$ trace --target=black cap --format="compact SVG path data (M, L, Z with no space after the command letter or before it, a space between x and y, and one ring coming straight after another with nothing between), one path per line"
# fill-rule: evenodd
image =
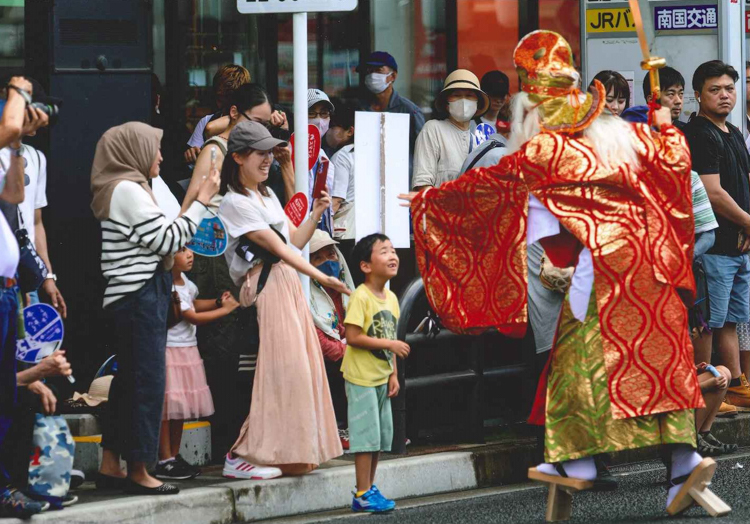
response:
M494 97L505 97L509 92L509 79L507 75L501 71L497 70L493 70L486 73L482 78L480 82L481 90L485 92L488 95Z
M265 126L255 121L243 121L235 125L230 133L227 150L230 153L238 152L252 149L260 151L268 151L279 145L287 146L287 142L274 138Z
M33 92L32 98L32 102L38 102L47 105L55 105L60 106L62 103L62 99L55 97L48 96L45 91L41 85L36 79L26 76L24 77L32 84Z

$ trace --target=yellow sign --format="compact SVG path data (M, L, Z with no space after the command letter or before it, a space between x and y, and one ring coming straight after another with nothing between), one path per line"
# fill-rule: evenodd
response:
M586 12L586 29L588 33L605 33L634 32L636 28L630 8L610 8L608 9L588 9Z

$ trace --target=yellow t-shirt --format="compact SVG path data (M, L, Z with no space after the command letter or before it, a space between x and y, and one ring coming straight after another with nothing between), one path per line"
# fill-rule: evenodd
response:
M400 313L398 299L392 291L386 289L386 299L381 299L375 296L363 283L350 296L345 323L359 326L368 337L396 340L398 320ZM373 387L386 384L393 371L393 353L386 350L369 350L357 348L347 345L341 368L345 380L356 385L368 387Z

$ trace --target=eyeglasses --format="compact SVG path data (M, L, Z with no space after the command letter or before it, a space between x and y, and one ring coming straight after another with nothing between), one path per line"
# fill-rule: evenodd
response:
M318 116L321 118L326 119L330 118L331 114L332 113L328 110L324 110L317 112L313 111L309 111L308 114L308 118L312 119L317 117Z

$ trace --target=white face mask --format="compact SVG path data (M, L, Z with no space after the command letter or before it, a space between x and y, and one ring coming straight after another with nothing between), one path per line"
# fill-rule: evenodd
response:
M321 138L326 134L329 128L330 122L330 118L325 119L319 118L309 119L309 123L314 125L318 127L320 134Z
M467 122L473 117L477 110L477 101L465 99L461 99L449 102L448 107L449 114L458 122Z
M381 93L386 90L391 83L386 81L387 77L392 73L369 73L365 78L365 85L372 93L377 94Z

